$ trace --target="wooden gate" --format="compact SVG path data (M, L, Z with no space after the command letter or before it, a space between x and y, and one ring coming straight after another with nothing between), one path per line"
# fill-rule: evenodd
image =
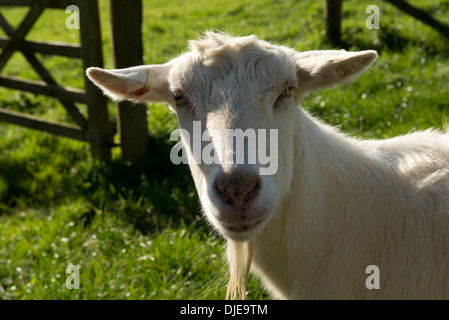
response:
M90 66L103 66L103 60L98 5L97 1L87 0L0 0L0 6L26 6L30 8L20 25L14 30L5 18L0 14L0 27L6 32L7 37L0 37L0 46L2 50L0 55L0 85L12 89L25 91L57 98L76 124L68 124L49 121L33 116L0 108L0 121L3 121L83 141L90 143L93 156L101 158L110 158L110 150L113 145L113 137L107 109L107 100L93 84L84 77L85 90L65 87L58 84L50 73L36 57L35 53L49 54L82 59L84 69ZM80 28L81 46L65 43L53 43L42 41L26 41L25 37L40 16L46 8L66 9L70 5L78 5L80 16ZM5 75L1 75L2 70L15 51L20 51L43 81L34 81ZM87 119L78 109L74 102L87 104L88 110L88 115Z

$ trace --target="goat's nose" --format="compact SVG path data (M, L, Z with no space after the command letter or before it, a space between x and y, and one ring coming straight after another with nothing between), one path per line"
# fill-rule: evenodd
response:
M248 203L256 198L261 185L261 180L259 175L251 173L236 173L226 174L224 173L217 177L214 184L215 190L217 194L222 201L228 205L236 205L243 202Z

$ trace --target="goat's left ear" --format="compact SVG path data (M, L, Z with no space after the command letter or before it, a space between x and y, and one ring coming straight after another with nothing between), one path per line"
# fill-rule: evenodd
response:
M353 52L348 52L344 50L323 50L319 51L297 52L293 58L297 67L297 73L298 87L302 92L326 88L346 81L355 75L361 72L371 64L378 56L376 51L372 50Z
M117 69L107 70L95 67L88 68L86 71L88 78L93 82L107 95L116 101L125 100L131 100L137 102L157 101L158 102L168 102L170 98L169 93L168 75L173 62L169 62L161 65L146 65L121 69Z

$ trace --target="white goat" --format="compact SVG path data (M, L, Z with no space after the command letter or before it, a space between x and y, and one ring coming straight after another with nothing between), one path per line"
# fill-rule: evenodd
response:
M449 298L449 135L429 130L382 141L354 139L319 121L297 106L307 91L333 86L362 71L377 58L376 51L347 52L343 50L300 52L259 40L255 36L236 37L208 32L205 38L190 42L190 51L162 65L150 65L117 70L87 69L88 77L115 100L126 99L140 102L151 101L167 101L178 116L180 127L192 133L195 120L201 121L201 131L218 132L228 129L277 129L278 141L269 141L266 147L271 152L278 147L278 169L275 175L260 175L261 162L237 164L216 163L206 164L195 160L192 142L182 136L192 174L207 218L228 240L228 255L231 271L231 278L228 295L235 299L238 289L243 297L242 281L251 264L268 290L277 298L295 299ZM380 289L368 289L366 269L370 264L378 267ZM218 141L218 135L210 133L211 141ZM246 141L245 150L250 148Z

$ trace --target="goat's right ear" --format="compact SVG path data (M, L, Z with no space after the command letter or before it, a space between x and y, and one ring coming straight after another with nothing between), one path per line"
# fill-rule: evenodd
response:
M164 102L168 102L170 99L168 77L169 72L173 63L169 62L162 65L146 65L128 68L107 70L95 67L88 68L86 71L88 78L98 86L107 95L116 101L125 100L131 100L137 102L146 102L151 101Z
M371 64L378 56L376 51L372 50L353 52L348 52L344 50L322 50L318 51L299 52L295 53L294 58L297 68L298 88L304 92L330 87L346 81L361 72Z

